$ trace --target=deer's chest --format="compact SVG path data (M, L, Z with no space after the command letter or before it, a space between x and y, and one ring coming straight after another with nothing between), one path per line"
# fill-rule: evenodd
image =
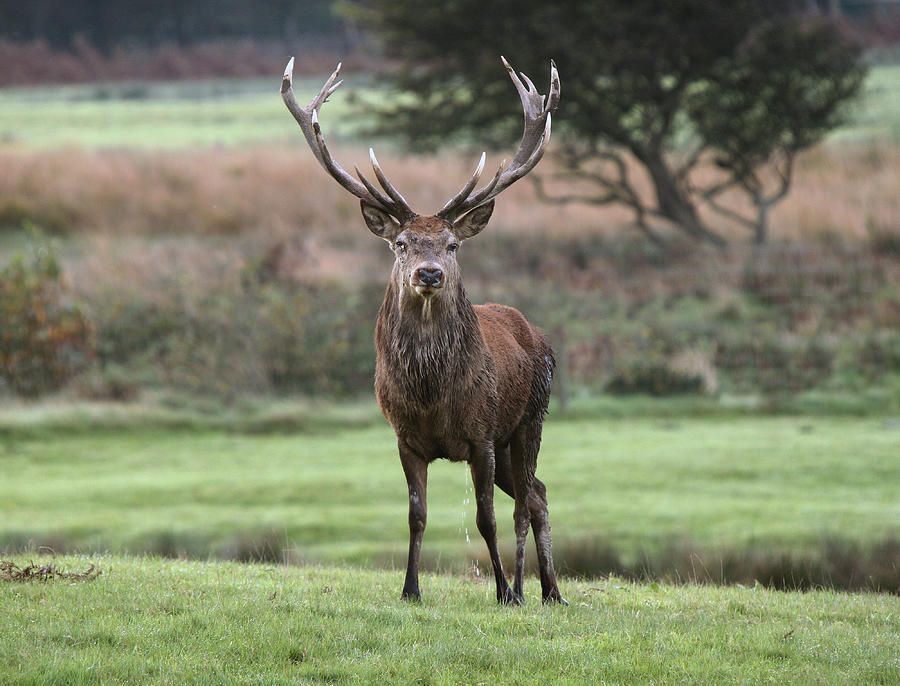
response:
M417 424L404 424L394 427L399 438L414 452L427 462L442 459L458 462L470 462L472 457L472 441L455 431L444 430L425 419Z
M452 461L469 461L474 446L484 445L493 441L496 407L496 391L493 379L488 375L477 375L463 383L452 383L442 389L431 386L412 385L407 389L394 378L389 382L376 381L376 394L383 413L393 427L399 438L424 460L448 459Z

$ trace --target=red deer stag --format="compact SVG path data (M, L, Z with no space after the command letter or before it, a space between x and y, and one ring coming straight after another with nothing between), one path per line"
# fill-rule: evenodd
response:
M558 105L560 88L557 70L551 61L550 96L542 96L525 74L520 78L502 57L523 104L525 123L521 145L509 164L502 164L490 182L475 191L485 163L485 154L465 186L433 216L418 216L386 177L370 148L370 158L380 190L356 169L357 181L331 157L321 131L317 112L339 85L340 64L308 106L300 108L292 89L293 57L285 70L280 93L318 161L341 186L361 200L362 215L370 231L390 244L396 258L376 324L376 396L381 409L397 434L400 460L408 483L410 544L402 598L419 600L418 561L426 519L426 476L429 463L439 458L468 462L475 487L478 529L486 541L496 582L496 596L500 603L522 604L526 536L531 525L536 544L544 602L562 602L553 566L546 489L535 473L554 364L553 352L544 334L513 308L496 304L472 305L467 298L455 255L460 244L484 229L492 213L496 196L538 164L550 135L551 113ZM493 496L495 484L515 499L516 564L513 588L507 583L497 546Z

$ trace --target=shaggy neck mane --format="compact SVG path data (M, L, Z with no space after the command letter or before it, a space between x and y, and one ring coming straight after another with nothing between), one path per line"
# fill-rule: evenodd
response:
M428 303L420 296L397 284L396 279L391 279L379 314L377 342L378 352L392 372L393 378L413 397L426 402L434 400L437 394L444 392L449 381L469 376L472 369L471 358L482 353L483 345L476 315L461 283L446 287Z

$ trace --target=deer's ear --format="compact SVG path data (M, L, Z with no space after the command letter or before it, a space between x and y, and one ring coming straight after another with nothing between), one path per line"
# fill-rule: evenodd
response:
M465 240L476 235L485 228L492 214L494 207L494 200L490 200L472 210L455 222L452 228L453 234L460 240Z
M368 228L373 234L390 242L399 234L400 226L389 214L363 200L361 203L361 208L362 214Z

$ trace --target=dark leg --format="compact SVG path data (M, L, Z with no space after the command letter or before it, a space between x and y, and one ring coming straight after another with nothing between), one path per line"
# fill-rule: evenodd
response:
M410 538L407 570L401 598L418 601L420 597L418 582L418 565L422 539L426 524L427 514L426 489L427 479L427 464L411 451L400 440L399 449L401 463L407 480L409 496L409 520Z
M531 525L528 501L532 486L537 457L537 450L535 446L539 447L540 437L540 425L537 426L537 439L535 443L533 427L525 425L518 428L513 437L510 446L510 470L515 504L514 511L514 526L516 537L516 562L513 592L523 599L525 549L528 531Z
M537 551L542 589L542 599L544 603L554 603L568 604L561 596L556 579L552 556L549 518L545 484L535 477L529 499L529 507L533 532Z
M470 467L475 491L477 510L476 520L478 528L487 545L495 577L498 603L507 604L521 604L520 599L513 594L505 577L497 545L496 532L496 523L493 504L494 478L494 457L493 446L474 451Z

